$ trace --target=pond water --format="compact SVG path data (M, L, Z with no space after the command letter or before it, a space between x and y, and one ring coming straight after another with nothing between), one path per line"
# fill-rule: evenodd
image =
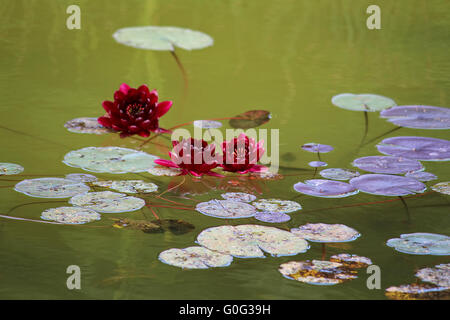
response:
M188 0L159 1L119 0L76 1L81 9L81 30L68 30L66 24L68 0L2 0L0 5L2 44L0 48L1 87L0 118L1 162L18 163L26 169L22 174L0 177L0 214L37 220L45 209L69 205L66 199L33 198L12 189L22 179L45 177L62 177L70 173L88 173L80 169L67 166L62 161L66 153L86 147L115 146L138 149L140 142L132 138L121 139L117 134L98 135L73 133L64 128L65 121L80 117L97 117L103 115L102 100L109 100L122 82L134 87L145 83L158 90L161 100L173 100L173 108L159 121L165 129L193 120L232 117L248 110L262 109L271 111L272 120L258 128L279 130L280 180L256 180L208 177L196 181L188 175L182 189L191 193L186 199L175 198L176 192L165 193L167 197L191 209L197 202L221 199L220 194L227 191L253 192L258 198L275 198L298 201L303 209L290 214L292 220L273 225L288 230L309 223L344 224L362 233L356 241L326 245L326 255L350 253L370 258L381 269L381 289L369 290L366 285L368 274L362 268L357 279L333 286L316 286L286 279L278 271L279 266L290 261L321 259L322 245L311 242L309 251L294 256L245 259L236 258L229 267L200 270L183 270L160 262L157 257L163 250L193 246L199 233L208 227L245 224L272 225L250 218L223 220L194 211L160 207L153 208L158 216L165 219L181 219L195 225L195 230L179 235L170 232L148 233L127 228L113 228L114 218L153 219L149 208L131 212L102 214L102 220L79 226L57 225L0 218L0 298L91 299L385 299L385 288L414 282L417 269L450 262L446 256L408 255L387 246L386 241L402 234L420 232L450 235L449 197L430 190L406 200L410 213L409 222L401 199L362 193L343 198L318 198L298 193L292 188L295 183L313 178L315 170L307 165L318 157L299 148L305 143L314 142L333 146L334 150L320 155L330 168L357 169L350 165L357 157L381 155L374 146L384 138L396 136L420 136L449 139L449 130L425 130L404 128L359 147L365 129L364 113L345 110L332 105L331 97L344 92L379 94L394 99L398 105L449 106L450 70L449 48L450 8L448 1L424 1L416 0L376 1L381 8L382 30L368 30L366 8L375 1L311 0L206 1ZM186 90L180 70L169 52L140 50L118 44L111 36L119 28L140 25L177 26L205 32L214 38L214 45L201 50L175 51L187 72L188 86ZM102 179L144 179L156 183L160 192L179 183L182 178L152 176L148 174L93 174ZM396 127L371 111L366 142ZM426 170L439 178L425 183L429 187L438 182L450 180L448 162L423 161ZM168 140L160 137L141 150L167 159ZM78 265L81 269L81 290L67 290L68 265ZM172 203L155 200L170 207Z

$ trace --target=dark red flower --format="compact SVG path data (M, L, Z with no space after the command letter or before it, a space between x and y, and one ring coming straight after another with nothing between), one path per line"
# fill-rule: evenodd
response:
M218 166L218 163L216 159L215 148L215 144L208 144L206 141L191 138L187 139L183 139L181 142L172 140L173 148L169 155L172 161L160 159L154 160L154 162L162 166L178 168L182 169L182 175L191 174L198 177L204 175L217 176L221 177L223 175L210 171Z
M172 101L166 101L158 102L158 94L156 90L150 91L146 85L141 85L138 89L130 88L127 84L123 83L118 90L114 94L114 101L104 101L102 105L107 113L106 115L98 118L98 122L103 126L121 132L120 136L123 138L130 135L137 134L143 137L148 137L151 132L169 132L159 127L159 118L165 114L172 107Z
M267 167L256 164L264 153L264 149L262 146L265 141L262 140L256 143L255 139L249 138L243 133L236 138L230 141L226 141L222 143L223 157L223 164L220 164L224 171L235 172L242 174L245 174L249 172L259 172L267 170Z

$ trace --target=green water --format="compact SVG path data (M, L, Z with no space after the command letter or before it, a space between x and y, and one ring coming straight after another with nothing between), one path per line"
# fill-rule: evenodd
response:
M81 30L66 29L66 8L75 1L59 0L0 0L0 51L0 113L1 125L27 134L0 129L1 162L18 163L26 169L21 176L0 177L0 213L37 220L44 209L64 205L65 201L30 198L9 188L24 178L54 176L83 171L66 166L61 161L66 152L89 146L121 146L137 148L137 142L110 134L101 136L70 133L62 126L67 120L83 116L94 117L102 114L101 101L112 98L113 93L123 81L135 87L145 83L157 89L161 98L174 100L174 107L160 122L165 128L196 119L229 117L251 109L264 109L272 111L273 119L261 128L280 130L280 153L282 166L306 168L316 155L299 150L302 143L317 142L333 145L336 150L322 157L332 167L348 167L355 157L377 154L375 141L357 150L365 128L363 114L331 106L330 97L341 92L374 93L393 98L399 105L420 104L448 107L450 80L449 38L450 34L450 6L447 0L361 1L337 0L317 1L303 0L245 0L76 1L81 8ZM62 226L0 219L0 298L129 299L384 299L384 288L414 282L415 269L449 262L446 257L406 255L385 246L386 240L404 233L421 232L450 234L449 197L432 192L407 200L412 220L407 224L404 207L394 198L360 194L348 198L329 199L298 196L304 209L292 215L292 220L279 227L290 228L310 222L341 223L357 229L363 235L358 240L341 246L327 246L327 255L346 252L367 256L381 268L381 290L367 290L365 270L361 270L357 280L330 287L314 286L284 279L277 270L279 264L293 260L321 259L321 247L313 243L309 252L293 257L254 259L237 259L227 268L185 271L159 262L156 257L162 250L192 246L199 232L209 227L222 225L227 222L192 211L157 208L158 216L165 218L181 218L195 225L195 231L182 235L144 233L140 231L111 228L111 217L143 218L143 213L151 217L150 211L120 214L104 214L102 220L89 225L106 227ZM214 46L203 50L177 52L188 73L189 86L186 94L180 71L170 53L139 50L117 44L110 35L119 28L136 25L173 25L206 32L215 39ZM283 180L242 182L242 187L264 198L275 197L289 200L297 196L291 185L311 177L314 173L284 170L279 173L287 175ZM210 178L208 192L190 197L203 201L218 197L223 190L231 190L229 179ZM82 268L82 290L68 290L66 286L66 267L74 264ZM372 112L369 116L369 139L391 130L394 126ZM366 6L377 3L381 8L382 30L366 29ZM391 135L415 135L449 139L449 131L403 129ZM437 175L440 181L449 181L448 164L444 162L424 162L426 170ZM143 150L166 158L166 151L153 145ZM172 178L159 176L156 180L162 190L166 189ZM185 188L201 190L200 183L187 181ZM392 200L396 201L340 208L347 205ZM257 223L255 219L241 219L230 224ZM136 174L113 176L123 179L136 179ZM179 200L186 205L194 205L192 200ZM158 143L167 144L167 140L159 138ZM106 174L98 174L102 178L112 178Z

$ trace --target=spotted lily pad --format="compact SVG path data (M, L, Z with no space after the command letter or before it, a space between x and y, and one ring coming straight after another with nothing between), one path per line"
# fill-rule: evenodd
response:
M148 169L148 172L153 175L158 176L177 176L181 174L182 172L182 170L178 168L167 167L159 166L155 166L155 167Z
M67 179L72 180L78 182L92 182L98 180L98 178L92 175L88 174L83 174L76 173L72 174L68 174L64 177Z
M347 183L339 181L335 181L322 179L313 179L311 180L307 180L303 183L299 182L294 185L294 189L298 192L312 196L318 197L335 198L340 198L350 196L359 192L351 185Z
M193 122L193 125L198 128L207 129L214 129L222 127L222 123L218 121L208 120L197 120Z
M383 118L387 118L391 122L398 126L419 129L450 129L450 109L446 108L430 106L411 105L409 106L397 106L383 111L379 114Z
M202 247L194 246L183 249L174 248L161 252L158 258L164 263L185 269L205 269L213 267L224 267L228 266L232 263L233 257L230 255L218 253Z
M431 187L432 190L443 194L450 195L450 182L448 181L446 182L441 182L436 184Z
M17 191L25 194L32 197L45 198L67 198L86 193L91 189L88 186L82 183L67 179L61 178L39 178L35 179L30 179L24 180L16 184L14 189Z
M271 115L269 111L261 110L252 110L241 114L234 117L229 122L230 126L234 128L240 128L245 129L257 127L266 123L271 119Z
M18 174L24 171L24 168L21 166L17 164L11 163L0 163L0 176L3 175L13 175Z
M187 50L202 49L213 45L213 39L208 35L199 31L176 27L168 26L139 26L137 27L128 27L117 30L113 35L114 39L119 43L128 46L140 49L166 51L174 51L176 47Z
M81 117L83 118L79 118L73 119L65 123L64 127L68 129L68 131L76 133L100 134L102 134L113 132L113 130L104 127L98 123L97 118Z
M441 139L425 137L405 136L401 136L399 137L394 137L385 139L380 143L377 146L378 151L384 154L419 160L430 161L450 161L450 141Z
M41 219L47 220L54 221L65 224L82 224L95 221L102 219L101 218L100 214L91 209L75 207L59 207L45 210L41 215Z
M415 179L422 182L431 181L437 179L437 176L431 173L422 171L419 171L415 172L409 172L405 174L405 177L407 177Z
M108 191L104 191L100 192L91 192L86 194L73 197L68 202L73 205L94 210L98 212L107 213L118 213L135 211L141 209L145 205L145 201L142 199L130 196L126 196L125 194L112 192Z
M297 211L302 209L301 205L299 203L292 201L288 200L274 199L261 199L252 203L252 205L258 209L258 210L275 213L289 213Z
M336 168L331 168L327 169L321 170L319 174L323 177L327 179L336 180L348 180L355 177L359 176L360 174L359 172L346 169Z
M398 238L389 239L386 244L391 247L400 252L409 254L426 255L450 255L450 237L443 235L439 234L425 233L414 233L410 234L403 234Z
M389 298L395 300L438 300L443 299L448 300L450 297L450 289L447 287L440 287L432 285L424 284L412 284L410 285L392 286L386 289L385 295Z
M224 199L229 200L237 201L242 202L251 202L255 200L256 198L257 197L251 194L240 192L229 192L221 195Z
M110 188L120 192L129 193L150 193L154 192L158 190L158 186L155 184L150 182L146 182L142 180L119 180L117 181L113 181Z
M313 143L307 143L303 145L302 144L301 148L306 151L316 153L327 153L333 150L334 149L332 146L323 144Z
M93 181L91 184L91 185L100 187L105 188L111 188L113 183L113 180L101 180L99 181Z
M415 275L423 281L425 282L429 282L441 287L448 287L450 290L450 264L441 264L431 268L424 268L419 270Z
M344 266L352 269L365 268L372 264L372 262L369 258L352 254L342 253L343 254L334 255L330 257L330 261L340 263Z
M409 177L380 174L367 174L352 179L349 181L352 186L363 192L376 195L393 196L402 196L412 194L421 193L426 190L426 186L421 182Z
M228 200L214 200L198 203L196 207L197 211L205 215L220 218L232 219L237 218L245 218L252 217L256 213L256 209L251 205L243 202Z
M292 261L280 265L279 272L285 277L289 279L315 285L334 285L357 278L357 271L344 267L342 264L334 262L317 260L310 261Z
M403 174L408 172L415 171L423 170L422 164L417 160L391 156L368 156L366 157L362 157L354 160L352 165L360 169L367 171L376 173L397 174Z
M63 163L69 166L82 168L87 171L96 172L112 173L116 174L133 172L132 173L144 172L154 167L154 161L157 157L144 152L138 151L132 149L116 147L89 147L69 152L65 155Z
M391 99L380 95L370 94L358 94L345 93L334 96L331 101L335 106L345 109L353 111L360 111L375 112L380 111L394 106L397 104Z
M222 226L209 228L201 232L197 238L197 242L208 249L242 258L265 258L264 251L274 256L286 256L293 255L308 251L309 245L305 240L298 237L287 231L271 227L256 225L248 225L230 226Z
M308 165L315 168L320 167L324 167L328 165L326 162L320 161L312 161L308 163Z
M257 212L254 217L258 220L263 222L272 223L280 223L289 221L291 218L290 216L284 213L276 212L267 212L261 211L263 212Z
M301 238L314 242L328 243L329 242L347 242L356 240L361 234L354 229L342 224L331 224L317 223L313 224L309 223L290 230L295 235Z

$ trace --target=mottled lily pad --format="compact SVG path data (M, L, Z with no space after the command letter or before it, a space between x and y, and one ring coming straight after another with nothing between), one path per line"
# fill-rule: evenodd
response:
M349 181L352 186L363 192L376 195L393 196L401 196L425 192L426 187L423 183L409 177L380 174L367 174L352 179Z
M0 176L3 175L13 175L18 174L24 171L24 168L21 166L17 164L11 163L0 163Z
M291 233L301 238L314 242L328 243L329 242L346 242L353 241L360 237L360 233L354 229L342 224L331 224L317 223L313 224L310 223L291 229Z
M353 111L360 111L375 112L380 111L394 106L397 104L391 99L383 96L372 94L358 94L345 93L334 96L331 101L335 106L345 109Z
M431 187L432 190L443 194L450 195L450 182L448 181L446 182L441 182L436 184Z
M113 183L113 180L101 180L99 181L93 181L91 184L91 185L100 187L105 188L111 188Z
M72 167L78 167L91 172L115 173L114 174L133 172L132 173L144 172L155 166L154 161L157 157L144 152L138 151L132 149L116 147L88 147L66 153L63 163Z
M322 179L313 179L311 180L307 180L303 183L299 182L294 185L294 189L298 192L312 196L318 197L335 198L340 198L350 196L359 192L351 185L347 183L339 181L335 181Z
M61 178L38 178L36 179L30 179L24 180L16 184L14 189L17 191L25 194L32 197L45 198L67 198L86 193L91 189L87 185L72 180Z
M229 200L237 201L242 202L251 202L255 200L256 198L257 197L251 194L240 192L229 192L221 195L224 199Z
M231 255L218 253L202 247L194 246L183 249L174 248L161 252L158 258L164 263L185 269L205 269L213 267L224 267L229 266L232 262L233 258Z
M182 172L182 170L178 168L167 167L159 166L155 166L155 167L148 169L148 172L153 175L158 176L177 176L181 174Z
M330 261L340 263L344 266L348 268L354 269L365 268L372 264L372 262L369 258L353 254L341 253L343 254L334 255L330 257Z
M145 205L145 201L142 199L130 196L126 196L125 194L112 192L108 191L104 191L100 192L91 192L86 194L73 197L68 202L73 205L94 210L98 212L107 213L118 213L135 211L141 209Z
M439 234L425 233L413 233L409 234L403 234L398 238L389 239L386 244L391 247L400 252L409 254L426 255L450 255L450 237L443 235Z
M306 151L316 153L327 153L333 150L334 149L332 146L328 145L321 144L315 143L307 143L303 145L302 144L301 148Z
M205 215L220 218L232 219L237 218L246 218L251 217L255 215L256 211L255 207L249 204L243 202L228 200L214 200L198 203L196 207L197 211Z
M280 265L279 272L285 277L289 279L315 285L334 285L357 278L357 271L344 267L342 264L334 262L317 260L310 261L292 261Z
M274 256L285 256L294 255L299 253L306 252L309 248L307 241L298 237L287 231L271 227L256 225L250 225L228 226L222 226L209 228L201 232L197 238L197 242L208 249L242 258L265 258L264 251Z
M396 125L403 127L419 129L450 129L450 109L440 107L411 105L409 106L397 106L383 111L379 114L383 118L387 118L388 120Z
M320 161L312 161L308 163L308 165L315 168L320 167L324 167L328 165L326 162Z
M394 137L385 139L380 143L377 146L378 151L384 154L419 160L430 161L450 161L450 141L441 139L425 137L405 136L400 137Z
M97 118L83 117L79 118L73 119L65 123L64 127L68 129L68 131L75 133L101 134L109 133L114 131L104 127L98 123Z
M72 174L68 174L64 177L67 179L72 180L78 182L92 182L98 180L98 178L92 175L88 174L83 174L76 173Z
M222 127L222 123L218 121L208 120L197 120L193 122L193 125L198 128L207 129L214 129Z
M82 224L100 220L101 218L100 214L91 209L76 207L59 207L45 210L41 215L41 219L47 220L54 221L65 224Z
M266 212L262 211L264 212L257 212L254 217L258 220L263 222L272 223L281 223L289 221L291 218L290 216L284 213L276 212Z
M271 115L269 111L261 110L252 110L238 115L234 117L229 122L230 126L234 128L240 128L245 129L257 127L266 123L271 119Z
M409 172L405 174L405 177L407 177L415 179L422 182L431 181L437 179L437 176L431 173L422 171L417 171L419 172Z
M450 289L447 287L438 287L433 285L423 284L412 284L410 285L393 286L386 289L385 295L389 298L395 300L438 300L443 299L448 300L450 297Z
M354 160L352 165L360 169L367 171L376 173L397 174L403 174L408 172L415 171L423 170L423 166L419 161L412 159L405 158L392 156L368 156L366 157L362 157Z
M327 169L321 170L319 174L323 177L327 179L336 180L348 180L355 177L359 176L360 174L359 172L346 169L336 168L331 168Z
M146 182L142 180L116 180L118 181L113 181L110 188L120 192L129 193L150 193L154 192L158 190L158 186L155 184L150 182Z
M302 209L301 205L298 203L294 201L277 199L261 199L252 203L252 205L258 209L258 210L275 213L289 213L297 211Z
M441 264L436 266L433 268L425 268L418 270L418 272L414 275L425 282L429 282L441 287L448 287L450 290L450 264Z

